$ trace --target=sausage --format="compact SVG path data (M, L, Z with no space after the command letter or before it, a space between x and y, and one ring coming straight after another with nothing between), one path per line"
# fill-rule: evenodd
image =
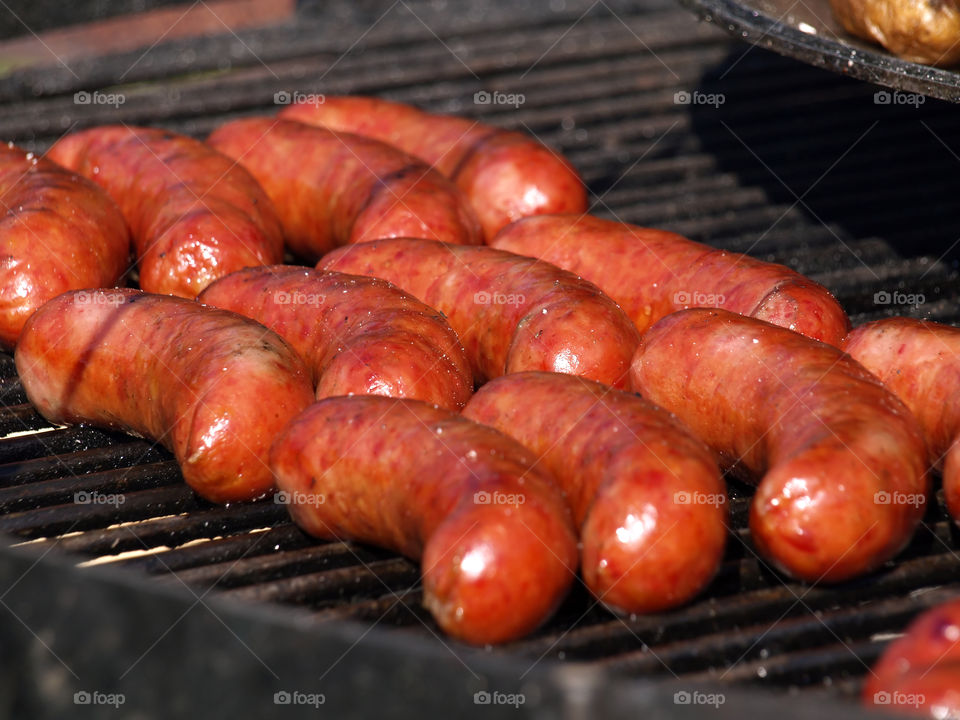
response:
M0 226L0 347L9 350L13 348L28 317L44 302L68 290L96 286L113 286L119 282L128 265L130 250L129 236L124 220L114 202L93 183L52 163L17 148L10 143L0 146L0 205L4 211Z
M580 531L582 576L589 590L611 610L626 613L656 612L682 604L702 590L717 572L726 541L726 492L715 460L706 447L687 432L666 412L637 397L582 378L552 373L524 372L496 378L479 389L463 410L463 416L505 432L533 452L564 491Z
M864 704L871 706L886 706L879 709L936 718L954 718L960 716L960 610L960 600L952 600L931 608L916 618L907 628L905 634L891 643L866 677L862 697Z
M862 325L852 330L843 343L842 348L874 374L908 406L918 420L926 438L930 465L943 471L943 487L948 508L953 518L960 523L960 329L938 323L902 317L892 317Z
M317 398L353 394L372 394L419 399L455 410L462 408L472 392L473 383L469 362L457 336L438 312L383 280L289 266L268 266L241 270L212 283L197 300L248 316L273 330L290 344L311 370Z
M139 285L144 291L193 298L210 282L239 268L282 262L283 238L274 207L253 178L236 163L197 140L160 129L123 126L104 126L67 135L52 146L47 157L95 181L117 202L131 230L139 265Z
M505 130L470 119L427 113L409 105L366 97L326 97L323 102L292 105L281 112L280 117L376 138L422 159L448 177L463 191L479 217L487 242L503 226L521 217L550 213L582 213L587 211L587 196L582 180L571 164L555 151L524 133Z
M833 345L838 345L851 326L845 312L827 289L782 265L763 262L742 254L728 252L691 241L675 233L626 224L585 215L556 215L523 219L504 228L490 244L500 249L543 259L595 283L622 307L642 334L659 319L677 310L700 306L717 307L770 322Z
M449 245L427 240L400 238L370 242L341 248L325 256L317 266L329 270L380 277L395 284L443 313L459 336L473 365L474 377L481 381L508 373L529 370L545 370L580 375L620 388L626 387L630 361L639 339L637 331L616 304L591 284L554 266L491 248Z
M28 319L15 353L16 368L28 398L44 417L56 423L86 423L128 431L158 441L174 453L187 483L200 495L213 502L247 501L267 494L274 487L267 456L272 441L286 423L314 399L307 369L284 341L269 330L247 318L181 298L153 295L130 289L70 291L46 303Z
M896 554L909 540L924 511L929 485L926 469L924 441L918 423L906 407L860 364L838 349L771 324L718 309L692 309L668 315L645 333L630 370L635 389L649 400L669 410L719 454L725 466L735 464L742 475L761 479L751 505L750 526L756 547L780 569L802 580L834 582L867 573Z
M465 197L452 183L417 159L379 141L289 121L266 118L246 118L222 125L207 140L211 145L243 165L257 178L280 212L287 244L292 252L312 262L336 246L386 237L410 236L425 237L450 243L479 244L481 240L479 224Z
M571 518L561 492L528 451L507 436L450 412L415 400L365 396L328 398L311 405L284 430L271 452L271 464L294 521L309 534L326 539L353 539L380 545L422 561L424 602L444 631L458 639L476 645L506 642L531 632L549 616L565 594L576 572L576 545Z

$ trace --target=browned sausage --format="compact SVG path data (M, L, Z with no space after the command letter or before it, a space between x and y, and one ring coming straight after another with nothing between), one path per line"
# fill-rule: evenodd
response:
M626 387L630 360L639 338L636 330L615 303L591 284L553 266L490 248L449 245L426 240L402 238L352 245L332 252L317 265L321 268L384 278L444 313L466 349L477 378L486 379L521 370L545 370L580 375L618 387Z
M130 253L129 235L122 216L113 201L91 182L52 163L10 145L0 145L0 208L3 212L0 228L0 346L12 350L28 317L43 303L67 290L115 285L127 269Z
M943 485L947 505L954 519L960 522L960 329L937 323L895 316L856 327L847 337L841 347L876 376L909 407L918 420L927 440L930 466L943 469Z
M207 142L245 167L257 178L280 212L287 244L294 253L313 262L336 246L387 237L414 236L454 243L475 244L482 242L478 223L464 196L453 184L419 160L378 141L346 133L338 133L296 122L269 118L248 118L227 123L212 133Z
M728 463L752 477L762 477L751 507L750 527L756 547L781 569L803 580L835 582L866 573L892 557L908 542L923 513L929 486L926 470L926 452L920 426L907 408L862 366L840 350L779 327L722 310L693 309L668 315L644 335L632 365L633 386L647 398L673 412Z
M281 117L376 138L424 160L452 180L463 190L480 219L488 242L500 228L514 220L530 215L550 213L581 213L587 210L586 190L576 170L561 155L524 133L508 131L469 119L427 113L408 105L367 97L326 97L322 103L305 103L291 106L280 113Z
M271 453L271 464L295 522L308 533L323 538L352 538L381 545L422 561L424 601L443 631L472 645L505 642L528 634L548 617L567 591L576 569L576 544L569 511L553 479L537 468L535 458L514 440L492 429L418 401L366 396L323 399L304 411L282 434Z
M317 398L354 394L371 394L418 399L454 410L462 408L472 392L473 383L468 359L454 332L439 313L383 280L291 266L268 266L237 271L211 284L197 300L251 317L283 337L305 361L312 372Z
M52 160L87 177L105 189L118 204L130 228L139 262L139 283L142 290L192 298L215 279L240 268L281 262L283 250L281 228L271 203L257 183L242 167L197 140L160 129L119 126L103 126L67 135L53 145L48 155Z
M247 318L180 298L152 295L129 289L75 291L63 294L43 305L26 323L14 357L27 397L46 418L57 423L87 423L130 431L158 441L174 453L187 483L199 494L214 502L248 500L267 494L274 486L267 459L270 445L281 429L314 398L306 368L284 341L269 330Z
M581 533L581 570L588 589L610 609L628 613L654 612L679 605L697 594L712 579L721 561L726 538L726 494L715 459L702 443L692 437L666 412L637 397L582 378L553 373L524 372L500 377L481 387L463 410L463 416L493 427L515 438L539 457L541 465L556 478L566 495Z
M523 255L540 258L591 280L619 304L643 334L655 321L677 310L701 306L717 307L761 319L837 346L851 326L845 312L825 288L785 266L760 261L742 254L724 251L691 241L674 233L616 222L585 215L555 215L523 219L504 228L490 244L495 247Z

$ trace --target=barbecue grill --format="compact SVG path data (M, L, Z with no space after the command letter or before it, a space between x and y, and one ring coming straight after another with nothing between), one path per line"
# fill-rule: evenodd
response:
M148 441L91 428L53 428L27 404L10 356L0 357L0 562L0 715L14 717L336 717L739 718L874 717L856 704L863 677L883 648L919 611L960 593L959 538L938 494L910 547L874 575L834 587L804 586L773 573L753 552L745 522L751 490L731 479L731 535L721 573L699 598L681 609L644 617L615 618L577 586L551 621L530 637L507 646L474 650L444 639L420 603L418 566L389 552L353 543L317 542L291 525L284 506L266 502L217 508L199 499L183 484L171 455ZM304 6L295 20L276 27L156 45L152 50L21 71L0 80L0 136L39 152L67 130L108 122L152 124L201 137L228 118L270 112L295 92L374 94L530 132L567 154L588 182L596 215L678 231L695 240L787 264L833 290L856 323L891 313L960 321L959 143L953 106L924 96L883 97L882 90L741 44L667 1L559 0L546 5L478 0L465 9L439 0L400 0L393 4L335 2ZM75 92L122 93L123 104L76 103ZM481 91L523 97L512 105L482 102Z

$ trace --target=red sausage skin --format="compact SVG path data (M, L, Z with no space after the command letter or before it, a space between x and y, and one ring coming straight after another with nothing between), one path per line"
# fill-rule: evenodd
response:
M623 308L642 334L659 319L680 309L701 306L717 307L766 321L837 346L850 328L846 314L827 289L786 267L696 243L674 233L621 223L585 215L554 215L522 219L504 228L490 244L494 247L548 261L594 282Z
M419 160L379 141L346 133L338 133L297 122L267 118L248 118L227 123L212 133L207 142L241 164L255 176L275 204L282 219L287 245L296 254L312 262L339 245L389 237L416 236L452 243L477 244L481 242L480 226L466 199L452 183Z
M42 306L27 322L15 354L17 370L29 399L46 418L57 423L86 423L129 431L158 441L174 453L187 483L199 494L214 503L247 500L266 495L274 486L267 458L270 445L287 422L312 401L313 392L305 366L277 335L247 318L180 298L152 295L129 289L75 291L63 294Z
M748 477L761 479L751 507L750 525L755 544L777 567L802 580L834 582L867 573L895 555L909 540L924 511L929 486L923 438L916 420L905 406L859 363L835 348L774 325L721 310L693 309L666 316L645 335L632 364L633 386L648 399L675 413L696 435Z
M291 516L304 531L321 538L350 538L385 546L422 562L424 602L444 631L462 641L476 645L510 641L531 632L551 614L571 584L576 569L576 545L569 511L551 477L535 467L535 457L509 437L450 412L417 401L368 396L324 399L312 405L285 430L272 450L271 461L280 488L289 494Z
M291 266L266 266L238 271L213 283L198 297L198 301L249 316L282 336L304 360L312 372L317 398L354 394L371 394L418 399L458 411L472 393L473 382L468 359L456 335L439 313L383 280Z
M510 435L540 458L540 464L555 477L564 490L581 533L581 570L588 589L611 610L627 613L655 612L677 606L695 596L716 574L726 541L726 495L717 464L705 446L686 432L669 414L637 397L582 378L554 373L524 372L496 378L480 388L464 409L463 415Z
M375 138L420 158L454 181L463 191L480 218L485 238L489 241L500 228L521 217L550 213L585 213L587 208L586 192L582 180L569 162L556 152L524 133L505 130L464 118L426 113L408 105L373 98L328 96L323 103L307 103L290 106L280 113L281 117Z
M637 331L615 303L591 284L553 266L490 248L449 245L425 240L399 238L343 247L325 256L317 266L324 269L380 277L392 282L443 313L459 336L473 364L475 377L482 380L524 370L544 370L584 376L617 387L626 388L630 359L639 339Z

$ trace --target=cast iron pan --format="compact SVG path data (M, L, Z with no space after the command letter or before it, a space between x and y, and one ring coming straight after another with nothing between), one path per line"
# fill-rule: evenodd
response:
M737 37L751 43L817 66L900 91L917 93L958 103L960 99L960 68L949 70L931 67L900 59L878 46L871 45L847 34L834 18L828 0L679 0L682 4L695 12L704 20L715 23Z

